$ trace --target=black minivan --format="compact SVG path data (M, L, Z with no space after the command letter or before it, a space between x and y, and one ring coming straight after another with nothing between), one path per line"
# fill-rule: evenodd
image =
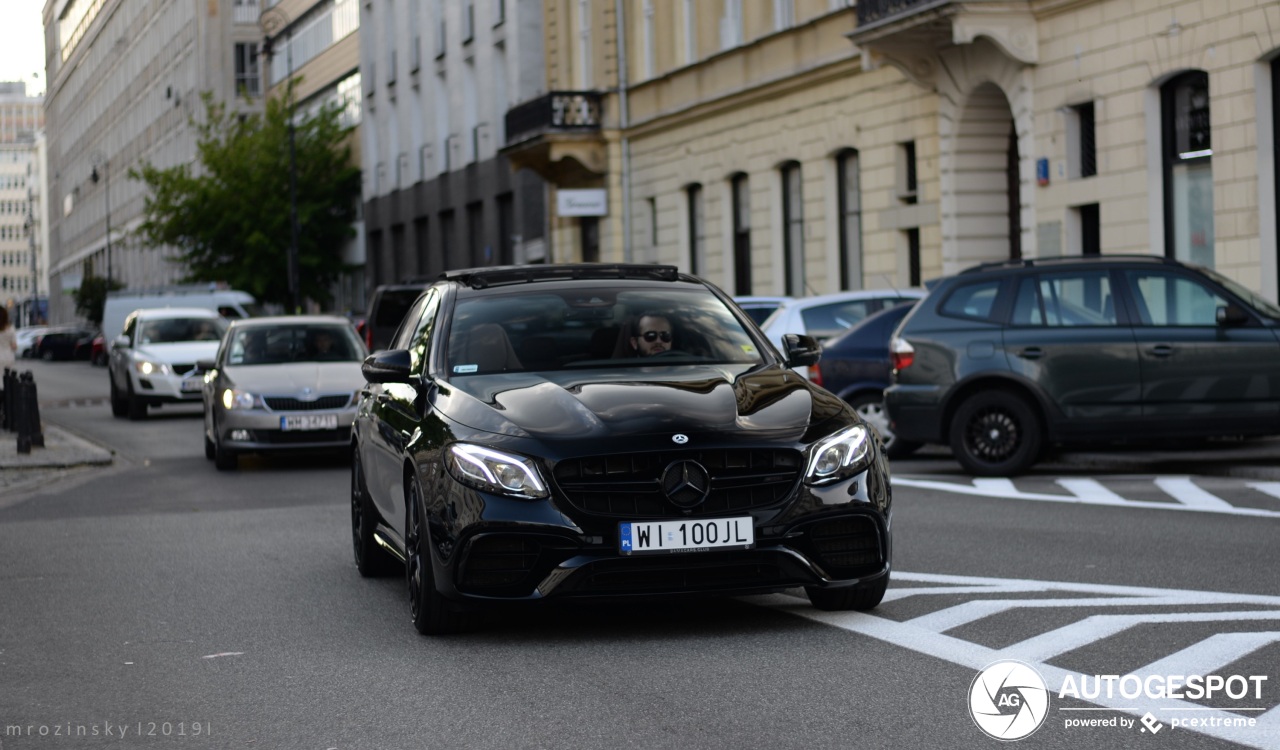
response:
M942 280L899 326L890 345L895 381L884 393L891 427L899 439L949 445L958 461L975 476L1008 476L1027 470L1049 445L1101 441L1280 434L1280 308L1217 272L1159 256L1104 255L1021 260L981 265Z

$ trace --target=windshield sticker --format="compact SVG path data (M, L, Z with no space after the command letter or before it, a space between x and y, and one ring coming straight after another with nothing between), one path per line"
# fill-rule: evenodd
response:
M750 354L754 354L756 351L754 345L748 344L744 344L740 347L745 353Z
M453 371L456 374L474 373L478 371L479 368L477 364L466 364L464 365L458 365L454 366Z

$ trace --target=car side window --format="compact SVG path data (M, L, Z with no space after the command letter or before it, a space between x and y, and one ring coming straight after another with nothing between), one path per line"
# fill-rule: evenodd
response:
M1152 271L1125 271L1142 325L1165 326L1216 326L1216 309L1228 305L1228 300L1206 285L1194 279L1182 275Z
M812 335L823 337L830 336L845 330L879 309L880 304L879 300L857 300L813 307L801 311L806 330Z
M1012 325L1069 327L1074 326L1114 326L1118 324L1108 272L1066 272L1029 276L1020 282L1012 316Z
M411 373L422 374L426 369L426 360L429 354L432 335L434 331L439 305L440 296L438 290L432 289L422 296L406 316L404 325L393 343L393 348L409 350L411 358Z
M1002 281L997 278L962 284L955 287L940 305L939 312L944 315L983 320L992 320L995 304Z

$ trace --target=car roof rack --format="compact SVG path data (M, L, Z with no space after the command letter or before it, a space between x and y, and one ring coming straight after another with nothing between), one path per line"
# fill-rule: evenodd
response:
M1090 262L1115 260L1122 261L1143 261L1171 265L1180 264L1178 260L1158 255L1134 253L1132 254L1112 254L1090 255L1054 256L1002 260L982 263L963 270L961 274L974 273L999 269L1033 267L1044 264L1086 261Z
M439 279L463 283L475 289L498 285L581 279L630 279L668 281L677 281L681 275L675 266L648 264L626 264L578 263L570 264L505 266L451 270L440 274Z

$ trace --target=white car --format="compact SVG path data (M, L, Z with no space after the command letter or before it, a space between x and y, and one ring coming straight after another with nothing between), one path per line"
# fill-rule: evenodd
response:
M33 356L35 343L38 338L48 329L48 326L26 326L15 331L18 346L16 354L18 358L29 358Z
M204 432L205 454L219 470L235 469L240 455L252 453L349 450L358 401L357 394L367 385L360 366L369 352L348 320L340 316L310 315L254 318L232 322L216 360L199 363L204 375Z
M116 416L137 420L146 418L148 407L171 403L201 403L204 378L195 365L199 360L213 360L228 323L218 312L202 308L155 308L135 310L126 318L122 333L111 341L108 366L112 413Z
M780 351L785 351L782 341L785 334L799 334L813 336L820 342L841 333L875 312L898 305L906 301L922 299L927 295L927 290L914 288L853 290L784 301L761 325L763 332ZM808 368L796 368L797 372L807 377Z

